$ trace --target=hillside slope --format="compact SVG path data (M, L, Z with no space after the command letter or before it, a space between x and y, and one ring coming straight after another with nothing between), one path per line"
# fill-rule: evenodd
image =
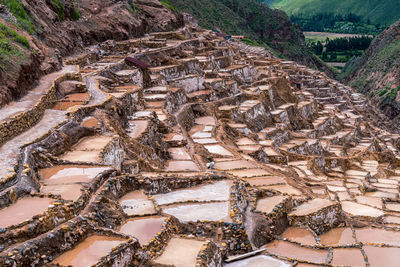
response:
M85 47L107 40L121 40L140 36L152 31L168 31L183 25L183 17L179 14L173 12L156 0L104 0L100 1L94 0L83 0L79 1L73 0L0 0L0 107L22 96L33 87L36 80L41 76L59 69L61 65L61 57L81 52Z
M276 51L282 56L289 59L314 68L325 71L329 74L332 74L322 61L315 56L306 48L304 35L299 27L291 23L287 15L283 12L279 10L273 10L258 0L204 0L200 1L184 0L169 0L179 11L191 14L199 21L199 25L205 28L216 30L235 35L239 34L258 41L265 43Z
M354 0L266 0L266 3L270 3L272 7L283 10L289 14L299 14L299 13L311 15L317 13L332 13L344 15L346 14L353 13L366 19L370 19L372 23L376 24L389 25L393 23L400 18L399 8L400 6L400 0L370 0L366 1Z
M400 21L397 21L374 40L363 56L349 63L346 67L344 75L351 85L357 87L359 91L371 97L373 101L381 107L386 115L392 118L398 117L400 113L400 31Z

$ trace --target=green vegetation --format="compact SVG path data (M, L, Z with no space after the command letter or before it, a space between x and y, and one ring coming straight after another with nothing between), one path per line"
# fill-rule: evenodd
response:
M160 0L160 3L164 5L166 7L170 9L171 11L176 12L176 10L172 3L168 0Z
M16 58L21 58L23 55L19 47L16 43L20 45L25 49L29 49L30 45L28 40L24 37L18 34L17 32L5 25L0 23L0 68L4 70L5 68L3 63L8 62L15 62Z
M370 19L371 24L379 24L383 26L390 25L400 18L399 7L399 0L370 0L366 1L354 0L267 0L266 2L275 8L283 10L290 15L303 14L307 14L311 16L320 13L332 12L335 15L345 15L352 13L363 18Z
M332 32L337 33L358 34L362 34L375 35L379 33L385 29L379 25L372 25L369 19L364 20L359 16L352 13L348 13L347 15L343 16L339 14L327 13L317 13L313 15L305 14L299 13L301 14L292 14L290 17L291 21L302 27L303 31L320 32Z
M364 50L368 48L373 39L372 37L364 36L358 36L354 37L348 37L336 38L332 39L326 38L325 42L317 41L318 42L311 41L307 41L307 46L312 50L314 54L318 55L323 61L328 62L345 63L349 61L352 57L356 56L361 56Z
M127 1L128 3L130 8L130 12L133 14L137 13L135 12L140 12L141 10L134 2L133 4L133 0L129 0Z
M29 42L26 38L18 34L17 32L3 24L0 23L0 40L7 41L11 40L16 42L20 44L25 48L27 49L30 47Z
M355 59L347 64L341 77L342 79L346 78L355 73L362 68L364 70L361 75L357 77L351 81L351 85L357 87L361 92L366 93L374 89L373 87L374 85L372 80L374 75L371 74L376 73L380 73L384 75L389 72L393 69L400 67L400 38L393 40L385 40L385 42L381 42L374 50L375 50L372 55L368 56L364 53L362 56Z
M58 11L58 13L57 11L59 21L63 21L65 18L65 8L63 4L62 4L60 0L51 0L52 3L57 7Z
M17 25L21 28L32 34L36 31L33 18L27 12L22 4L19 0L0 0L0 4L2 4L6 6L15 17L17 20Z
M245 43L253 45L266 45L272 48L275 54L280 57L284 57L315 68L327 70L327 66L317 57L310 52L304 45L304 36L300 28L290 22L288 16L283 12L279 10L272 10L260 0L204 0L200 1L186 0L169 0L179 12L186 12L193 15L198 21L201 27L232 35L242 35L246 37Z
M73 19L74 20L76 21L80 19L80 13L78 9L76 8L74 8L73 11L72 15Z

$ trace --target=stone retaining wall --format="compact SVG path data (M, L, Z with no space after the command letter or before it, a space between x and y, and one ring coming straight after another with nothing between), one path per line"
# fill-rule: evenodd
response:
M29 110L20 113L4 121L0 122L0 145L4 144L5 142L22 133L37 123L42 117L46 109L50 107L57 99L56 92L58 84L64 81L69 80L80 80L79 70L77 74L65 74L55 79L49 89L46 91L35 105L34 107Z

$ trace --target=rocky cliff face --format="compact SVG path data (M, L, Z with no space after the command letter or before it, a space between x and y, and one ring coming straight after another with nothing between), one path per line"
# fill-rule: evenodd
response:
M24 47L19 43L17 38L13 38L6 34L2 36L0 28L0 86L0 106L20 97L26 93L40 76L59 69L61 65L61 56L66 56L78 53L88 46L111 39L116 40L122 40L143 35L147 32L160 31L168 31L183 25L182 15L173 12L156 0L137 0L133 1L109 0L96 1L90 0L75 1L71 0L59 1L33 0L28 1L22 0L19 3L19 10L15 10L7 1L0 1L0 25L16 32L18 36L28 38L29 44ZM26 20L31 24L29 28L30 34L21 29L26 25ZM5 42L7 51L15 51L15 53L2 53ZM21 19L21 9L23 14Z
M391 118L396 118L400 113L400 52L400 20L386 30L374 40L369 48L362 57L350 62L346 68L346 72L347 78L351 85L359 89L359 91L367 95Z

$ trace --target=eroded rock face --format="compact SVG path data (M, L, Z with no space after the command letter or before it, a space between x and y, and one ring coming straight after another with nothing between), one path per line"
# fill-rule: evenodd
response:
M128 1L105 0L107 1L84 0L78 4L72 0L63 1L63 17L60 21L58 7L51 1L38 0L22 2L25 9L31 18L38 32L31 36L21 30L17 32L22 35L27 36L31 46L36 52L27 51L23 50L23 60L5 61L7 67L0 71L0 107L23 96L32 88L32 84L41 76L61 68L61 56L69 56L73 53L82 52L88 61L98 58L98 52L84 48L91 45L96 45L107 40L126 40L133 37L138 37L150 32L170 31L183 25L183 16L170 10L155 0L131 1L132 7ZM6 23L13 24L15 18L9 13L10 20ZM80 13L77 21L76 12Z
M74 72L54 75L57 82L49 85L51 90L38 90L41 96L30 100L30 105L14 104L16 117L6 115L0 124L8 130L17 122L29 130L24 134L13 133L0 149L3 160L0 164L0 213L5 219L0 228L0 266L75 264L81 252L80 260L98 266L222 266L225 258L263 247L268 254L246 259L245 263L270 263L279 266L288 266L295 263L335 265L367 264L379 261L378 248L388 255L389 264L396 261L397 253L389 254L397 246L400 221L398 151L399 136L380 127L386 124L374 120L374 111L361 95L354 95L352 89L328 78L322 74L291 62L283 61L253 50L248 51L234 40L228 41L204 29L188 27L169 32L157 32L145 37L126 41L100 44L104 50L92 64L81 57L70 59ZM151 66L139 68L125 61L127 55ZM35 117L35 122L28 120L17 114L30 114ZM42 108L38 113L33 102L38 98ZM160 8L157 2L151 2L147 9ZM36 203L35 208L28 211L27 202ZM93 1L94 13L99 12Z

